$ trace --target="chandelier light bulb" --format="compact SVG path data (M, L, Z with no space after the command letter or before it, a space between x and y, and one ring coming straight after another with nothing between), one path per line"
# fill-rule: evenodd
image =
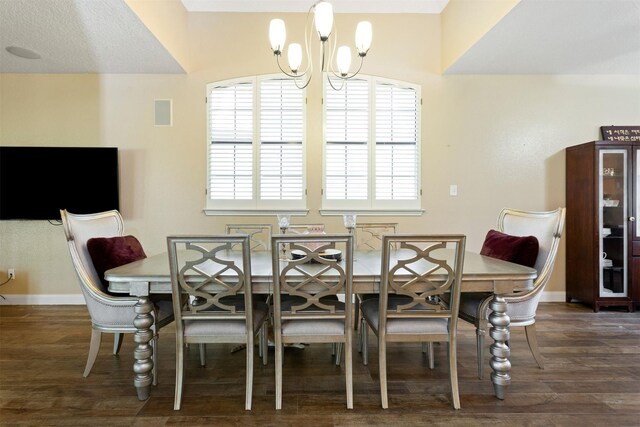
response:
M343 76L347 76L351 63L351 49L347 46L339 46L336 59L339 73Z
M286 37L286 30L284 21L281 19L272 19L270 23L269 32L269 38L271 45L272 50L275 55L279 55L281 53L285 43Z
M287 53L288 51L288 63L291 70L295 75L300 67L302 60L302 52L301 45L297 43L291 43L288 48Z
M360 56L365 56L370 48L372 40L372 24L368 21L362 21L357 24L355 40L356 40L356 48Z
M317 31L321 41L326 41L329 37L332 31L333 25L333 8L331 4L325 1L321 1L315 5L315 27Z

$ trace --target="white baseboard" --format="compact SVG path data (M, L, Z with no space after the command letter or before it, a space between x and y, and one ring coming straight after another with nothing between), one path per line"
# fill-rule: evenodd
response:
M543 293L540 301L543 302L565 302L566 300L566 292L563 291L559 292L549 292L545 291Z
M83 294L37 295L7 294L3 296L7 299L5 300L0 299L0 304L5 305L85 305ZM543 292L541 302L565 302L566 293L563 291L561 292Z
M85 305L85 301L82 294L54 294L46 295L38 294L34 295L26 294L5 294L6 301L0 298L0 305Z

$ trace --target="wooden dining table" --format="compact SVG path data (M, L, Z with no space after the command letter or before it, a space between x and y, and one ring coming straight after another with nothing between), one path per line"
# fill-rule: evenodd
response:
M510 335L505 295L518 291L531 289L538 272L532 268L485 256L466 250L464 257L461 292L494 292L494 298L490 306L493 312L490 317L491 329L490 335L494 340L494 344L490 347L492 372L491 377L496 397L503 400L506 396L507 388L511 381L508 340ZM134 350L134 384L139 400L146 400L150 395L151 390L153 365L151 340L154 336L151 328L153 324L153 304L150 299L151 294L171 294L171 286L168 253L162 253L105 271L105 278L109 283L109 291L137 297L134 341L138 344ZM381 251L360 252L354 253L353 274L353 292L357 294L379 293L381 273ZM251 252L252 285L254 293L267 294L272 293L272 266L271 253L267 251Z

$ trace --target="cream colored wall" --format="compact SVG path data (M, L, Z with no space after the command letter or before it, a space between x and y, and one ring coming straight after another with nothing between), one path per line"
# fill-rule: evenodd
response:
M370 15L375 30L373 47L362 72L421 84L423 98L422 155L423 216L395 218L403 231L460 232L468 235L468 249L479 250L487 230L493 226L501 207L544 210L564 205L564 147L598 138L600 124L634 124L640 116L640 76L440 76L439 19L432 16ZM222 233L225 222L269 222L275 225L275 217L206 217L202 212L204 201L206 154L205 87L208 82L242 76L277 71L266 37L270 15L201 14L189 17L193 72L187 75L0 75L0 145L73 145L118 146L120 153L121 210L125 219L125 232L139 237L148 255L164 251L166 235L174 233ZM0 281L5 277L7 267L16 269L17 279L0 289L1 294L55 295L79 293L61 228L42 221L0 221ZM340 217L320 217L321 163L321 105L317 75L308 92L308 170L309 216L298 222L325 222L330 230L343 230ZM173 127L153 127L153 105L156 98L173 98ZM548 291L564 292L564 243ZM351 38L357 20L351 15L337 17L340 38ZM303 29L288 24L303 19L303 15L286 15L289 34L301 33ZM458 184L459 196L448 196L449 184ZM393 220L373 216L372 220ZM54 180L49 185L65 185Z

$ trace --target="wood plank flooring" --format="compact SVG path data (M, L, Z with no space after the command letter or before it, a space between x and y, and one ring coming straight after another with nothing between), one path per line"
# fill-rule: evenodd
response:
M147 401L139 402L132 384L133 342L130 334L126 336L119 356L112 356L113 336L105 334L98 358L89 377L82 377L90 340L90 322L85 306L0 306L0 425L67 425L118 426L126 425L305 426L402 426L425 425L469 426L473 425L526 426L640 426L640 312L630 313L612 308L596 313L579 304L544 303L539 306L537 326L539 341L546 364L544 371L538 368L530 354L522 328L512 329L512 381L506 401L495 399L489 378L489 361L485 360L487 377L480 381L476 375L475 332L471 325L460 322L458 350L461 410L452 409L448 380L445 345L435 345L436 369L430 370L418 344L389 345L389 409L381 410L378 383L378 360L375 339L370 339L370 364L363 367L359 352L354 350L354 410L346 410L344 368L333 365L329 345L314 344L304 349L286 349L283 385L283 410L275 411L273 347L266 368L256 357L252 411L244 411L244 352L231 353L232 345L208 345L207 368L200 368L197 347L187 353L183 406L180 411L173 411L175 364L175 330L172 324L161 331L159 350L159 383Z

